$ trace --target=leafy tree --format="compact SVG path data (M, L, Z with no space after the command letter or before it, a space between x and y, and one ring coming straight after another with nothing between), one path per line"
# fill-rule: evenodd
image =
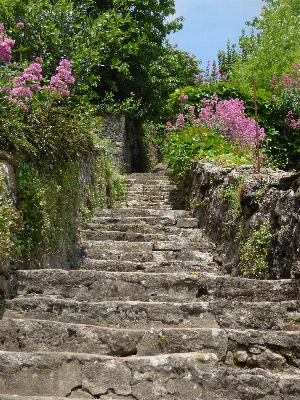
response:
M115 100L121 102L130 97L130 92L134 93L136 99L142 99L143 118L147 115L154 119L163 112L164 99L179 86L189 84L198 70L198 62L189 54L172 47L166 43L167 35L182 28L182 17L167 23L166 18L175 13L174 0L88 0L84 2L65 0L3 0L0 12L0 19L10 36L16 39L17 57L15 61L32 60L38 56L44 59L43 70L45 76L52 74L61 58L66 58L71 61L76 79L76 93L96 102L113 95ZM16 24L19 20L25 23L21 30Z
M288 72L292 64L299 60L300 55L300 51L298 43L300 24L300 4L299 0L267 0L267 5L263 7L262 12L259 17L254 18L249 25L259 31L256 37L253 33L248 37L244 36L240 38L239 47L237 51L238 55L234 60L229 77L230 81L235 85L241 85L246 88L252 88L252 75L256 75L258 86L268 90L270 85L271 79L274 74L279 76L284 72ZM224 59L230 61L229 54Z

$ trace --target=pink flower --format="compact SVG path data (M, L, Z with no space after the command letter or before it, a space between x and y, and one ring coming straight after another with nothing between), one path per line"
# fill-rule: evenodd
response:
M172 131L176 129L176 126L175 128L169 120L166 125L166 129L168 132Z
M179 114L177 118L176 125L176 129L179 130L182 128L184 128L185 124L184 114L183 116L183 114Z
M56 68L57 74L51 77L49 85L44 88L60 94L64 96L68 96L70 94L70 90L69 89L68 84L73 84L75 83L75 79L72 75L72 70L71 65L69 61L65 59L62 59L58 67Z
M20 21L21 22L19 22L16 24L17 28L24 28L24 23Z
M11 39L7 38L4 38L4 36L0 35L0 60L1 60L5 62L10 62L10 61L12 57L12 53L11 49L15 43L15 41Z

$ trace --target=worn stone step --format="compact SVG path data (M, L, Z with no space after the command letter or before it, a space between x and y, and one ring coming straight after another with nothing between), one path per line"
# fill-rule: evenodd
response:
M18 284L17 295L31 295L54 296L82 301L96 301L100 297L106 300L175 301L187 301L195 299L198 294L198 277L192 274L180 273L158 273L124 272L90 271L84 270L72 270L68 271L56 270L33 270L29 271L17 271Z
M183 260L152 262L136 262L130 261L108 260L99 260L88 258L85 259L73 269L81 269L103 271L128 272L133 272L137 271L150 273L153 272L159 273L174 272L189 272L193 273L206 272L217 273L217 267L213 260L213 256L209 253L202 253L202 258L195 261L187 261Z
M132 191L128 194L126 199L128 200L132 200L136 199L142 202L165 201L163 200L169 201L170 197L170 195L169 191L163 191L160 188L158 193L158 189L153 192L152 191L144 192L138 192Z
M82 229L81 234L82 240L111 240L112 237L120 238L129 241L147 241L151 240L170 241L185 243L185 247L190 245L196 248L207 249L207 251L213 251L216 247L211 241L204 236L201 230L193 228L181 228L166 226L154 226L143 224L111 224L106 226L101 225L97 227L93 227Z
M98 252L105 251L109 250L119 252L124 252L124 251L128 252L132 251L133 252L137 251L144 252L152 252L154 248L152 242L136 242L108 240L102 241L95 240L95 241L92 240L82 241L82 248L85 249L87 256L94 250Z
M175 227L178 229L186 229L197 228L198 224L198 220L191 218L179 218L177 219L168 217L164 218L154 217L128 217L123 217L93 217L91 221L85 225L86 228L103 230L115 227L114 229L118 229L117 227L124 224L127 225L136 225L140 227L140 229L147 229L148 226L153 226L152 230L158 227Z
M170 261L183 260L181 261L190 260L199 261L203 260L203 253L207 250L206 248L197 250L173 250L175 251L160 250L146 251L130 250L130 246L128 246L127 250L110 249L108 246L98 246L93 243L92 247L87 245L90 242L85 242L84 252L85 258L104 260L132 261L135 262L153 262Z
M228 345L227 362L233 366L236 365L246 368L260 368L281 371L287 370L299 373L300 363L300 331L296 332L270 331L246 330L230 330L225 330L228 335Z
M160 184L156 182L149 182L146 184L142 184L138 183L135 181L126 181L128 182L127 186L129 191L129 194L134 193L132 192L139 193L154 192L163 191L169 193L178 192L176 185L173 184L169 182L168 183Z
M80 234L82 242L87 240L94 241L119 241L142 242L154 242L158 241L165 242L170 242L175 243L175 248L179 247L182 248L199 249L199 248L203 249L203 243L208 249L213 250L215 246L214 246L199 234L198 236L194 235L172 235L164 233L163 231L154 233L131 232L125 231L118 231L98 229L82 229Z
M161 226L174 226L178 221L174 218L168 217L164 217L140 216L120 216L116 217L104 216L102 217L96 216L91 219L91 221L85 226L94 229L100 229L105 230L107 226L111 226L125 224L133 224L138 225L142 228L148 226L154 226L154 229L157 224Z
M268 280L260 280L226 276L218 276L207 274L205 274L201 283L203 290L203 294L217 298L232 299L246 301L269 301L300 300L300 288L299 281L294 279Z
M192 241L199 241L204 239L209 242L213 245L211 241L206 237L201 229L193 228L179 228L175 225L170 225L158 224L154 225L148 224L144 222L133 223L129 222L129 223L118 220L119 222L111 223L107 223L107 220L105 220L105 225L98 224L98 227L95 223L90 224L86 224L83 230L87 230L100 231L115 231L131 233L154 234L159 234L164 237L173 239L174 238L187 238Z
M199 241L191 240L187 237L182 237L174 235L171 237L159 233L155 234L125 232L117 231L106 231L94 229L81 230L81 237L83 248L91 248L86 244L90 241L93 245L98 242L102 243L96 246L103 248L105 241L111 250L120 250L124 248L123 242L137 243L152 243L153 247L152 248L153 251L160 250L164 250L177 251L186 249L195 250L212 250L215 248L206 240L201 238ZM148 249L144 249L144 246L140 246L143 251L149 251ZM132 250L136 251L136 246L132 246ZM118 242L122 242L119 247ZM126 246L128 250L131 247Z
M219 329L184 328L138 329L123 329L120 323L113 327L102 327L100 323L96 326L40 320L4 319L0 321L0 350L19 352L58 351L66 352L89 353L126 357L134 355L150 355L195 352L214 352L220 360L225 361L228 344L228 336L225 330Z
M174 328L124 329L120 321L115 327L103 327L99 321L98 326L40 320L2 319L0 323L0 350L19 352L57 351L58 347L63 352L93 353L123 357L135 355L151 355L190 352L211 352L216 354L219 360L235 366L251 368L260 368L272 370L288 370L299 371L300 363L300 332L265 331L253 330L242 331L229 329L187 328Z
M300 326L299 310L300 302L293 301L276 303L268 302L255 302L247 303L224 300L204 302L200 300L188 303L168 302L114 301L103 301L100 296L97 302L86 302L50 297L35 296L37 297L17 297L6 301L0 311L5 318L45 319L66 322L88 324L96 324L100 320L103 326L115 326L121 322L123 328L136 328L187 327L234 329L249 329L283 331L293 331Z
M118 203L117 204L121 207L126 207L130 208L133 207L138 210L139 209L145 209L145 208L150 209L157 210L155 209L166 210L173 210L173 206L171 205L170 204L168 200L162 201L154 201L150 202L150 201L141 202L141 201L137 199L135 200L128 200Z
M0 394L0 400L65 400L66 397L60 397L54 396L56 397L50 396L26 396L12 395L8 395ZM81 396L83 393L85 397L74 397L72 394L72 399L75 400L79 400L83 398L94 398L94 397L90 395L86 392L86 393L83 391L78 389L72 392L75 394L76 393ZM107 399L113 400L113 398L111 397L106 399L109 400ZM122 397L119 398L122 400ZM125 399L124 396L123 399Z
M127 184L136 183L142 184L146 184L150 182L153 184L157 182L157 184L170 184L170 180L169 180L167 175L162 173L134 173L124 177L123 181Z
M99 217L121 218L126 217L151 217L169 218L173 219L182 218L187 218L191 217L191 213L189 211L181 210L155 210L144 208L146 209L139 209L127 207L123 208L101 209L94 209L94 216Z
M181 395L198 396L202 394L204 390L200 382L205 380L205 375L215 372L218 366L218 360L216 355L212 353L192 353L165 355L119 358L108 356L100 356L93 354L59 353L23 353L8 352L0 354L0 393L23 395L39 395L69 397L75 389L85 390L87 394L103 398L112 388L112 393L130 398L145 399L154 399L169 398L175 393Z
M194 399L235 400L239 399L292 400L298 399L300 395L300 377L296 374L282 374L267 372L260 369L242 370L218 366L218 357L212 353L189 353L179 354L120 358L90 354L60 353L25 353L7 352L0 354L0 370L1 374L0 393L28 396L37 396L70 397L79 390L82 394L81 398L104 398L111 393L114 396L127 396L128 399L152 400L165 399L170 400L181 399L190 400Z

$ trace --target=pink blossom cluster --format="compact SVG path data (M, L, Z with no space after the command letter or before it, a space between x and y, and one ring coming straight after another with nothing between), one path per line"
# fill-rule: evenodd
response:
M300 85L300 67L298 62L292 65L292 72L289 74L283 73L281 77L281 81L279 83L276 75L273 76L271 82L270 89L277 93L279 91L281 98L286 99L289 103L293 102L299 109ZM300 120L297 120L293 112L294 111L289 110L285 118L287 122L289 127L293 129L300 128ZM274 93L272 96L273 101L277 101L277 97Z
M248 145L253 145L256 141L256 122L255 120L245 116L244 102L239 99L231 99L223 101L217 101L217 95L215 95L213 99L209 102L200 110L198 123L212 129L216 127L220 130L221 134L225 135L229 141L241 141ZM261 141L265 139L265 135L264 128L259 128L259 135L258 139Z
M70 62L66 59L62 59L59 64L59 65L56 69L57 73L53 76L51 77L49 86L46 86L45 88L52 91L64 95L62 96L67 96L70 94L70 90L68 86L68 84L73 84L75 83L75 79L72 75L72 70Z
M4 26L3 24L0 24L0 60L4 61L5 62L10 62L12 57L12 50L11 50L15 43L15 41L9 38L5 35Z
M65 59L62 60L57 68L56 67L57 74L51 77L50 84L47 86L41 86L42 76L42 68L41 64L43 61L41 57L37 57L35 62L30 64L23 72L21 76L18 76L13 79L13 88L5 87L0 89L3 93L7 91L8 95L3 97L5 100L21 107L26 111L28 108L28 100L32 98L35 92L38 92L45 89L49 92L59 93L64 96L71 94L67 84L72 84L76 81L72 74L71 63Z
M182 107L184 105L185 101L189 100L188 99L188 95L183 94L185 93L180 93L180 95L178 99L179 101L179 105Z
M204 85L208 85L216 83L222 81L224 78L224 76L216 65L215 61L213 61L212 66L212 68L210 64L210 60L208 60L207 65L205 71L202 72L197 75L195 79L195 83L197 84Z
M167 122L166 127L167 132L171 132L175 130L180 130L185 127L185 119L183 114L181 113L180 113L177 118L175 126L169 121Z
M242 143L248 146L253 146L256 142L256 122L255 120L245 116L244 102L239 99L231 99L223 101L218 101L218 96L214 94L211 100L203 99L201 103L202 107L199 113L199 117L197 119L194 113L195 107L190 107L188 112L189 114L189 122L192 117L192 125L204 126L210 129L216 130L226 137L228 141L230 141ZM166 130L169 132L173 130L179 130L185 127L185 119L183 114L179 114L175 126L173 126L169 120L166 126ZM259 137L257 138L261 141L265 139L265 133L264 128L259 128L258 131Z
M23 102L25 101L33 96L35 91L40 91L41 89L40 83L42 79L42 67L39 62L35 62L30 64L23 72L21 76L18 76L13 79L13 88L5 88L5 91L10 95L4 97L5 100L17 105L21 106L24 110L28 110L28 106Z
M287 121L290 128L295 129L300 128L300 121L295 119L295 117L292 111L288 111L288 112L285 119Z

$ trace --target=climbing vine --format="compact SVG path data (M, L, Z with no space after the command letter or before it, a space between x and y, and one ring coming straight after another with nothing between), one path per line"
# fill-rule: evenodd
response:
M20 229L20 213L16 209L12 203L5 182L4 178L0 173L0 274L5 272L5 265L10 262L14 254L19 252L19 248L17 239L17 235Z

